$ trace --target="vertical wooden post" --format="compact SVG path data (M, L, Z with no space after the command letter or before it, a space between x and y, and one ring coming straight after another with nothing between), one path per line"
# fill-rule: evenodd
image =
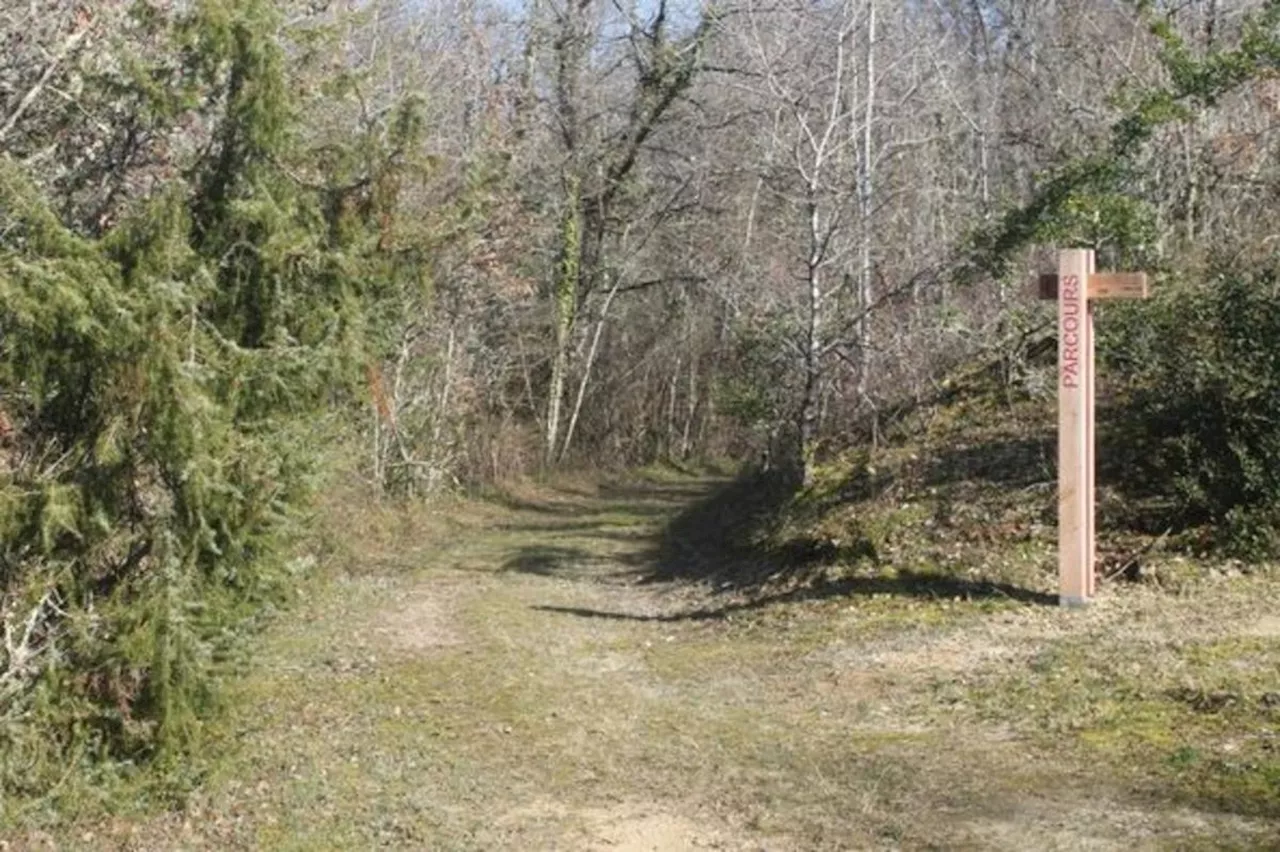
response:
M1096 273L1094 251L1074 249L1059 252L1059 273L1038 276L1039 298L1058 301L1059 487L1058 497L1060 603L1065 606L1084 606L1096 592L1095 509L1095 392L1096 376L1093 302L1100 299L1140 299L1149 296L1147 276L1143 273Z
M1086 478L1085 501L1085 514L1087 521L1085 560L1084 566L1087 596L1090 600L1096 593L1096 519L1096 369L1094 308L1095 304L1090 287L1085 285L1085 333L1087 341L1083 358L1087 380L1085 395L1087 407L1085 422L1087 427L1085 468ZM1089 282L1096 276L1096 260L1094 250L1088 250L1088 264Z
M1088 300L1088 284L1094 253L1083 248L1060 251L1058 277L1059 401L1059 551L1060 603L1065 606L1081 606L1088 602L1092 582L1091 443L1092 336Z

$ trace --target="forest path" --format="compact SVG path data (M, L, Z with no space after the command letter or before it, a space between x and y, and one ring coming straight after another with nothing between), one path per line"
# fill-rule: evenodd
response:
M712 493L716 481L686 481L552 491L461 510L446 536L420 537L409 528L396 549L375 554L268 632L253 673L238 686L226 757L180 814L98 826L80 839L101 848L783 850L892 848L1105 849L1274 842L1276 824L1148 795L1075 748L1056 749L977 699L990 684L1007 684L1071 631L1114 631L1118 616L1102 605L1083 615L1010 600L971 602L838 596L761 606L689 585L645 581L671 548L663 533L673 519ZM1137 630L1159 630L1163 604L1153 596ZM1026 697L995 689L999 706L1015 706ZM1207 621L1181 625L1192 632L1218 629Z

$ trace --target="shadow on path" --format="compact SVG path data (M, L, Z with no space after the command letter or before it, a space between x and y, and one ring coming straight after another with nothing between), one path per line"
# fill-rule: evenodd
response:
M796 495L796 484L784 476L750 473L723 484L689 504L670 519L637 566L641 582L695 581L709 583L718 589L742 589L757 586L787 570L805 563L804 553L785 554L762 544L774 528L786 503Z
M881 595L924 599L1005 600L1034 605L1057 605L1055 596L1002 582L961 577L939 572L882 569L873 541L853 534L843 546L803 539L774 544L772 539L785 508L798 492L792 480L755 473L709 487L705 484L644 484L610 491L594 515L578 505L565 524L530 525L531 540L515 550L503 565L505 570L544 576L611 582L650 584L681 582L704 584L715 591L745 595L750 598L673 614L644 615L547 606L535 608L585 617L648 621L684 621L711 620L780 603L842 597ZM645 508L663 507L670 519L656 535L641 529L614 527L608 517L624 494ZM835 563L872 568L867 574L830 579L813 567ZM640 547L624 549L592 547L595 542L634 542ZM784 591L770 591L771 584L781 580L800 583Z
M545 605L532 606L536 610L595 619L672 623L676 622L720 620L738 613L761 609L776 604L844 597L883 595L929 599L962 599L966 601L1000 599L1035 605L1053 606L1059 603L1056 596L1002 583L963 580L942 575L900 571L896 577L858 577L823 583L773 594L765 594L747 601L737 601L720 606L703 607L683 612L653 615Z

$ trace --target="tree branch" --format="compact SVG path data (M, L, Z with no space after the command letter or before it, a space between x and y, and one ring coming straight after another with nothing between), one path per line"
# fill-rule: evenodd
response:
M85 40L93 27L86 21L80 29L72 33L64 42L47 66L39 79L24 96L0 128L0 143L4 140L46 87L63 60Z

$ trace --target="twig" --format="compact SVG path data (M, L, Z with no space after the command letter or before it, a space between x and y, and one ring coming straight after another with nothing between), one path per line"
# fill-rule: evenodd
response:
M86 24L67 39L45 69L40 78L23 97L0 129L0 142L6 137L44 89L52 78L55 72L64 59L85 39L92 29L90 25Z
M1139 557L1150 551L1160 545L1172 533L1172 526L1155 539L1149 542L1130 554L1127 558L1119 567L1104 575L1104 581L1109 582L1126 571L1135 564Z
M42 624L47 609L58 612L53 590L45 593L31 610L19 631L15 631L15 604L10 604L4 613L3 639L5 659L5 670L0 673L0 686L9 687L18 686L32 675L30 662L39 655L42 649L36 646L36 631Z

